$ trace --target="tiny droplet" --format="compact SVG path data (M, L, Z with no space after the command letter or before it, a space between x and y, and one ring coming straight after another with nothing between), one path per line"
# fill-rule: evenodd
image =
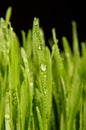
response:
M38 47L38 50L42 50L44 47L41 43Z
M46 71L46 65L45 64L41 64L41 69L43 72Z
M10 116L9 117L9 113L6 113L5 115L5 119L9 120Z
M30 87L33 87L33 82L30 82Z
M66 53L66 57L69 57L69 53Z
M44 92L45 96L47 94L47 90L45 90Z
M41 46L38 46L38 49L41 50L42 49Z
M44 78L46 78L46 75L44 75Z

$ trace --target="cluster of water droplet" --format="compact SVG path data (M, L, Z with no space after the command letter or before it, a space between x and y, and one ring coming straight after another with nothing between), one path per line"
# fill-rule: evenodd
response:
M41 45L38 45L38 50L40 51L44 49L44 45L43 44L39 44Z
M6 103L9 103L10 95L10 93L8 89L6 92Z
M43 91L44 95L46 95L48 90L47 90L46 86L47 88L46 84L47 86L47 81L46 76L47 78L46 74L46 70L47 68L46 64L41 64L40 69L41 67L41 71L45 74L43 74L43 78L42 81L44 85L43 86Z
M4 19L2 18L0 18L0 24L1 28L6 29L6 24Z
M9 104L10 96L9 89L7 89L6 94L6 100L5 113L5 121L10 121L10 115L9 108Z
M13 90L12 93L12 103L15 107L17 104L17 95L16 90Z
M1 18L0 23L0 40L1 42L0 47L0 51L2 54L3 60L3 64L7 65L9 62L9 50L10 46L9 48L10 44L8 41L9 41L8 38L8 32L6 24L3 18Z

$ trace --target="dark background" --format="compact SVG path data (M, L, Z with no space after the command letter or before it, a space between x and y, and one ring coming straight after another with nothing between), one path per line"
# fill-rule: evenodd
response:
M46 44L48 41L48 39L52 37L51 29L54 27L56 28L57 37L61 43L61 40L62 36L66 36L71 44L72 42L72 24L71 24L73 20L75 20L77 24L77 28L78 32L79 42L84 41L86 40L86 19L85 21L86 13L85 2L81 1L80 3L78 0L78 2L71 0L73 1L66 1L58 0L60 1L51 0L53 1L45 0L47 1L41 0L40 1L34 0L36 1L30 0L20 0L22 1L16 0L0 0L0 17L5 17L5 15L6 11L9 6L12 6L12 11L11 22L15 32L16 32L20 39L21 39L21 31L22 29L26 31L27 33L28 29L30 29L32 28L33 20L34 17L38 17L40 21L40 25L43 29L45 34Z

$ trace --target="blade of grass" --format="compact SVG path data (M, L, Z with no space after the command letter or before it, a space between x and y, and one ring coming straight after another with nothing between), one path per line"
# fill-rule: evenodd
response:
M78 76L77 74L79 73L75 72L74 76L74 80L72 86L71 94L71 98L69 102L71 102L71 106L68 108L70 108L69 112L70 110L69 114L68 125L68 130L72 130L73 129L74 121L76 115L79 109L79 106L82 93L82 86L79 81ZM74 96L75 94L75 98Z
M5 18L6 22L7 26L8 24L9 23L12 11L12 7L9 7L6 12Z
M29 116L29 120L28 125L29 129L32 129L31 122L32 124L31 120L32 122L32 116L33 112L32 108L33 110L32 104L33 106L33 95L34 91L33 86L33 75L31 74L28 62L26 53L24 49L22 47L21 49L21 53L23 60L25 68L25 73L24 71L25 75L24 73L25 77L26 83L28 93L28 97L27 100L29 100L29 114L28 112ZM24 94L25 94L25 93L24 92ZM21 99L21 101L22 101L22 100ZM28 107L28 106L27 105L27 107ZM26 107L25 106L25 108L26 108ZM25 111L26 111L26 110L25 109ZM25 115L25 114L24 113L24 115ZM22 118L23 120L23 117Z
M77 61L80 56L79 45L77 31L76 22L74 20L72 23L72 28L73 32L72 30L73 34L73 50L75 59L77 59Z
M39 129L42 130L43 130L43 123L40 111L38 107L36 107L37 116L38 116L39 125Z
M11 61L9 67L9 74L10 72L9 77L9 87L10 91L9 89L10 93L10 113L11 127L13 129L17 129L18 118L19 106L19 100L18 93L19 79L19 65L18 67L19 59L19 53L17 52L18 50L18 42L14 32L13 31L12 27L10 27L9 34L10 48L11 48L10 57Z
M66 70L68 74L68 78L70 79L73 74L73 56L72 51L69 45L68 41L66 37L63 37L62 40L64 48L66 58L67 62L66 61L67 67L67 69ZM67 78L67 80L68 80L68 79Z

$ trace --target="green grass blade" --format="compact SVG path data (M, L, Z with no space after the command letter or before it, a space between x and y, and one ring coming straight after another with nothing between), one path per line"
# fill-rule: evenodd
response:
M47 106L48 112L48 116L47 114L48 118L47 116L48 120L48 129L52 128L51 127L51 119L52 105L52 64L50 52L48 48L46 46L45 54L46 52L46 63L47 67L46 74L47 80L46 78L47 82L47 104L48 108Z
M83 116L84 114L84 120L83 118L84 122L84 126L83 130L85 130L86 128L86 98L85 96L84 107L84 111Z
M18 65L19 61L19 57L18 48L19 50L18 42L16 36L11 27L10 28L9 34L10 48L11 48L10 55L11 62L9 64L9 87L10 91L9 89L10 95L10 112L11 126L12 129L17 129L18 114L19 110L18 112L19 106L19 100L18 93L18 89L19 83L18 85L19 81L19 67Z
M72 30L73 34L73 50L75 59L79 58L80 57L79 44L77 32L77 28L76 23L74 20L72 23L72 28L73 32Z
M25 121L26 113L26 109L28 105L28 94L27 83L26 79L25 79L22 84L21 89L21 107L20 105L21 113L21 130L24 130L25 128Z
M72 78L71 77L73 74L73 56L72 51L70 47L67 39L65 38L67 37L63 37L62 40L65 54L66 59L67 69L65 66L66 70L67 74L68 72L68 78Z
M27 38L26 41L27 43L26 48L26 52L28 60L29 60L29 62L32 57L32 31L30 29L27 34Z
M27 45L26 42L26 35L24 31L22 29L21 34L22 32L22 36L23 46L25 50Z
M53 38L49 41L50 43L51 51L45 44L44 34L42 29L39 25L39 18L34 18L33 22L33 26L32 30L28 30L27 34L22 30L22 38L23 44L21 48L18 38L13 30L11 26L10 20L12 9L10 6L7 11L5 16L5 20L2 18L0 18L0 130L58 130L86 130L86 43L84 42L81 43L81 53L80 51L76 23L75 21L72 22L73 42L73 52L70 47L68 41L66 37L63 37L62 39L64 50L60 51L60 47L58 45L58 41L56 35L55 29L52 29Z
M28 113L29 115L28 119L29 117L28 121L29 119L28 124L28 128L31 129L32 128L31 123L32 123L31 120L33 113L33 106L32 108L33 102L33 98L34 90L33 86L34 84L33 77L33 73L31 73L29 66L29 65L26 53L24 49L22 47L21 49L21 53L23 60L25 68L24 75L26 82L27 89L28 93L28 100L27 98L28 102L28 106L26 107L29 107ZM24 94L25 94L25 93L24 92ZM21 101L22 101L22 100L21 99ZM23 120L23 117L22 118Z
M43 130L43 124L42 117L40 111L38 107L36 107L37 117L38 117L39 127L40 130Z
M6 23L8 26L8 22L9 23L12 11L12 7L11 8L10 6L6 12L5 21L6 19Z
M59 48L57 44L58 40L56 39L55 30L52 30L54 43L55 43L52 48L52 56L56 61L57 62L56 65L57 63L59 70L58 68L58 72L60 76L61 77L62 77L64 72L64 66L63 68L62 58L60 54Z
M68 126L68 130L72 130L73 129L74 121L76 115L79 109L79 106L82 93L82 86L79 82L78 84L76 83L75 82L72 90L71 93L71 101L68 102L71 102L70 112L69 113ZM74 96L75 94L75 98ZM74 78L74 80L75 80L75 79ZM77 84L77 85L76 86L76 84Z

